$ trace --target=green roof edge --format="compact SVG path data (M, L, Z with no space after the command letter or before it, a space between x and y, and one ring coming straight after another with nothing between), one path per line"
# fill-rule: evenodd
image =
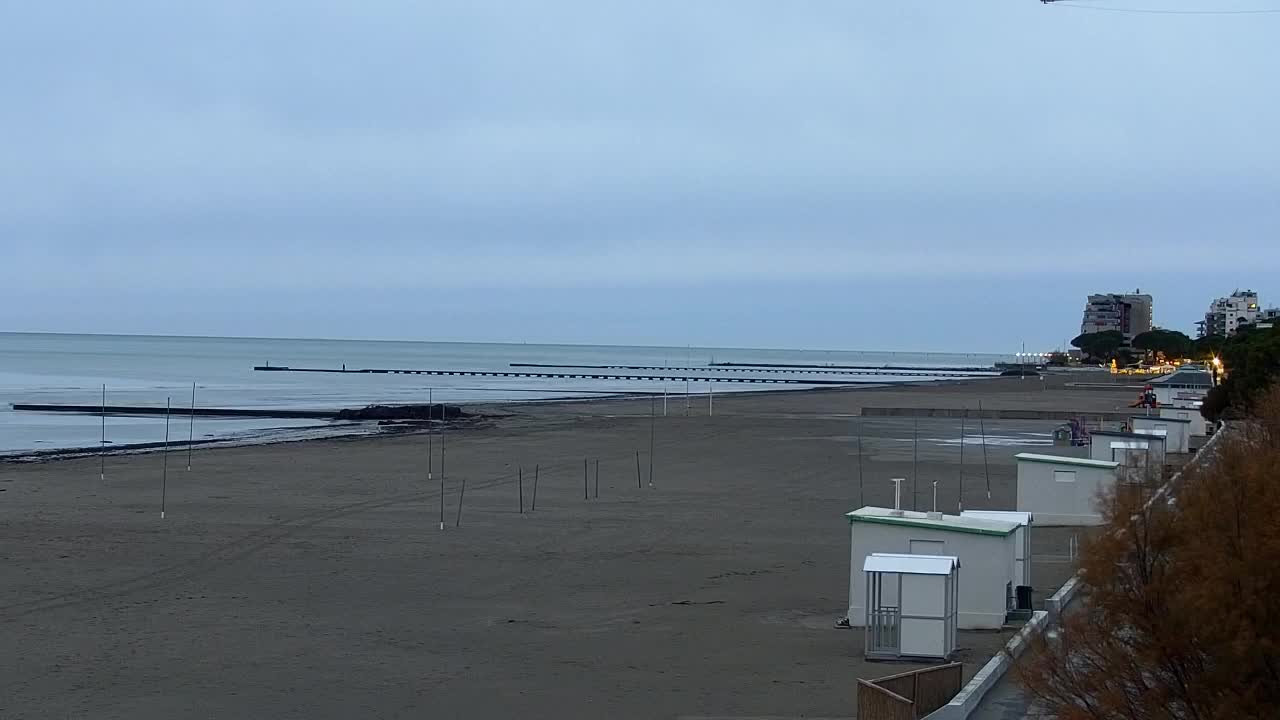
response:
M940 526L933 522L928 522L911 518L904 518L880 516L861 516L850 513L846 515L851 522L863 522L901 526L911 526L953 532L958 532L999 537L1004 537L1015 532L1016 527L1006 532L984 529L957 526L953 527Z
M1120 466L1121 463L1111 461L1099 460L1094 460L1090 458L1080 458L1072 456L1063 456L1063 460L1050 460L1027 457L1018 457L1018 461L1036 463L1060 465L1073 465L1083 467L1091 467L1099 469L1114 469Z

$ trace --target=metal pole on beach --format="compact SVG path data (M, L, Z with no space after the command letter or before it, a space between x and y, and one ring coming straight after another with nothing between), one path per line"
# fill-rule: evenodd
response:
M165 513L167 490L167 462L169 446L169 434L171 403L171 398L166 398L166 404L165 427L165 435L163 455L162 484L162 499L160 516L163 520Z
M669 373L669 360L664 357L664 369L663 392L663 414L665 418L668 413L668 378L666 377Z
M985 441L985 422L981 402L979 399L978 404L978 408L980 424L980 430L982 441L982 448L984 467L984 471L987 499L991 498L990 480L988 459Z
M708 383L708 417L713 416L713 405L714 383L710 381Z
M964 471L965 429L965 421L967 413L967 409L962 409L960 443L959 487L958 506L958 511L963 512Z
M863 428L862 421L858 420L858 427L857 445L858 471L859 495L859 507L865 506L864 499L863 458Z
M594 492L594 498L597 499L599 498L599 476L600 465L598 457L595 461L595 469Z
M100 481L105 481L106 420L106 415L105 411L106 405L106 385L102 384L101 422L100 462Z
M443 514L444 495L444 491L446 476L446 433L444 423L444 411L442 406L441 445L441 496L442 512ZM462 508L462 500L465 493L465 475L461 483L459 502L456 525L460 525L460 520Z
M433 480L433 433L434 411L433 388L429 388L428 421L428 481L430 484ZM440 531L445 529L445 494L444 477L442 473L440 488L439 527Z
M523 473L522 466L520 466L518 472L518 483L519 505L519 511L521 515L524 512L523 505Z
M191 471L192 457L192 451L194 431L194 416L196 393L196 382L193 381L192 388L191 410L189 424L188 458L187 459L187 471Z
M913 466L911 482L912 482L911 491L911 502L913 511L917 511L917 485L918 463L918 418L914 418L913 423Z
M655 406L656 398L651 397L651 426L649 454L648 484L651 489L654 485L654 456L655 438L656 410Z

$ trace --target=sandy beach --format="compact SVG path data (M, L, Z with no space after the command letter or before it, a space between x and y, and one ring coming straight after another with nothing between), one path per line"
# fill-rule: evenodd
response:
M669 397L668 416L651 421L648 399L486 406L489 421L446 436L445 531L438 482L427 482L427 439L424 434L196 450L188 472L185 451L169 454L164 520L160 519L162 454L111 456L101 483L97 457L0 466L0 646L0 718L533 718L852 717L856 678L886 675L909 666L862 661L862 632L832 629L847 603L848 528L842 514L863 504L892 504L891 477L908 476L918 461L914 504L928 510L937 479L939 509L955 512L961 483L959 418L857 417L863 407L1024 409L1111 413L1131 401L1132 390L1069 388L1076 375L1044 380L1010 378L889 388L717 395L709 418L707 396ZM1014 507L1014 453L1044 448L1056 420L986 420L986 462L976 436L964 445L963 498L966 509ZM1052 592L1071 571L1063 556L1068 532L1037 531L1036 595ZM1004 643L1004 633L961 633L962 657L969 675ZM538 466L537 511L532 511L534 466ZM520 512L518 469L523 468L524 512ZM466 482L460 527L456 527L460 490ZM651 427L655 452L649 487ZM437 436L433 470L441 469Z

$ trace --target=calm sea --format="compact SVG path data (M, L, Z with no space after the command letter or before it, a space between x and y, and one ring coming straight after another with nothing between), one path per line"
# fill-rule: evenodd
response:
M425 402L430 391L437 402L464 403L543 399L608 393L662 391L664 383L567 379L455 377L408 375L254 372L256 364L277 366L510 371L512 362L557 365L638 365L705 368L712 362L909 366L923 368L989 365L1008 356L989 354L914 353L748 349L449 343L419 342L0 333L0 454L99 445L102 421L95 415L50 414L12 411L12 403L99 404L105 384L108 404L164 406L168 399L175 408L171 436L184 441L191 430L180 411L191 404L192 382L196 383L196 404L208 407L335 409L377 403ZM197 439L287 436L334 432L334 424L309 421L196 418L193 434ZM111 445L162 441L165 421L156 417L108 417L106 434ZM699 375L794 377L765 369L744 373L705 369ZM762 386L717 384L716 391L795 389L796 385ZM903 381L902 377L848 375L850 382ZM672 392L684 392L682 381L665 383ZM916 381L937 377L924 373Z

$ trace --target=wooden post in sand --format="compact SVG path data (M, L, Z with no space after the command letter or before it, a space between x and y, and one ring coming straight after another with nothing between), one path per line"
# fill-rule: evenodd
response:
M594 496L595 500L599 498L599 460L598 457L595 461L595 475Z
M640 458L640 454L638 449L635 454L636 464L637 486L638 490L642 488L641 475Z
M166 404L165 427L165 435L163 455L162 486L162 499L160 515L163 520L165 516L165 512L167 491L167 461L169 446L169 433L171 402L171 398L166 398Z
M466 478L464 476L461 482L459 501L455 523L455 527L459 527L462 513L463 502L465 495L465 490Z
M518 472L518 483L519 505L519 510L520 514L523 514L523 475L522 466L520 466Z
M588 483L588 459L584 457L583 465L584 473L583 479L584 481L584 500L588 500L590 499Z
M535 472L533 488L533 493L531 505L531 512L536 511L536 499L538 484L540 466L535 463Z

